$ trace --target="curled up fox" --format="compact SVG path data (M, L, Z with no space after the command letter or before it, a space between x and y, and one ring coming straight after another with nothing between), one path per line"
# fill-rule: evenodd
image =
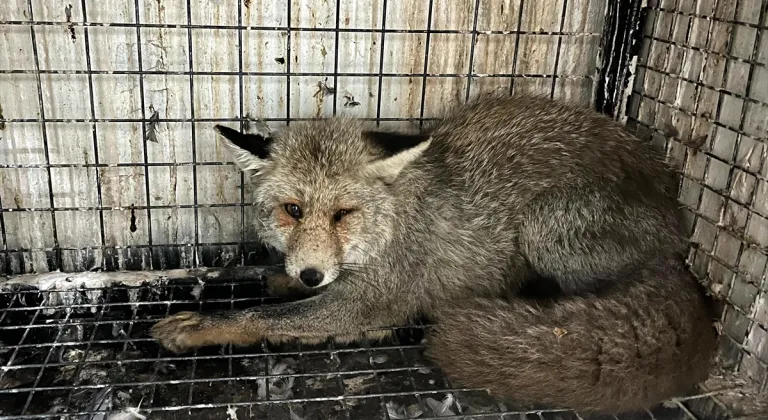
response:
M181 312L155 324L151 333L165 347L177 353L205 345L247 345L266 339L275 341L293 339L316 343L330 338L349 342L376 328L406 324L419 315L426 315L435 326L427 337L428 356L459 385L489 389L496 396L523 405L548 405L594 412L615 412L639 409L690 392L707 376L716 341L709 301L684 266L685 239L676 198L677 179L658 152L617 123L591 110L544 99L520 96L489 96L461 105L419 133L381 131L361 120L338 118L293 124L276 132L247 134L217 125L219 139L253 184L261 240L285 254L285 274L313 291L311 297L289 303L211 314Z

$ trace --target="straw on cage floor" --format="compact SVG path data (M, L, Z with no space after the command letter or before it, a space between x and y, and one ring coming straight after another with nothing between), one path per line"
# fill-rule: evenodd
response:
M112 419L172 418L219 419L406 419L453 418L478 419L569 419L587 418L571 411L553 410L518 411L481 390L461 388L450 382L424 356L424 325L396 329L396 339L390 343L373 344L365 342L342 346L330 342L316 346L262 344L252 348L208 347L186 355L173 355L160 348L147 334L152 324L168 314L182 310L212 311L246 307L278 300L266 296L265 280L270 270L254 267L234 270L176 270L167 272L52 274L16 278L0 283L0 416L10 419L75 418ZM647 412L617 416L621 419L690 419L729 418L725 409L709 395L666 403ZM121 283L110 283L121 277Z

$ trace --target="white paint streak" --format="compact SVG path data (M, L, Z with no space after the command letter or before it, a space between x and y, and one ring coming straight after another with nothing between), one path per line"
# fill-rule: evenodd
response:
M633 91L635 82L638 60L638 56L633 56L629 65L629 69L630 73L625 86L621 99L621 103L615 112L618 114L613 117L617 117L619 122L626 124L628 118L627 107L629 103L629 99Z
M82 288L103 288L116 284L133 287L145 284L163 284L169 281L190 278L197 278L200 285L205 284L205 280L214 280L220 277L222 269L214 268L199 268L197 269L185 269L141 271L101 272L86 272L76 273L52 272L41 274L27 274L0 278L0 290L5 290L13 286L33 286L42 291L49 290L74 290ZM235 270L234 275L252 278L273 273L275 269L264 267L243 267Z

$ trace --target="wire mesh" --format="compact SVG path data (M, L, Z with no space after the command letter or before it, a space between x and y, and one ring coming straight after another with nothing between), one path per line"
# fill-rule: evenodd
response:
M768 390L768 282L766 278L768 223L767 120L768 48L766 0L658 0L621 2L574 0L341 0L311 3L288 0L194 2L190 0L4 0L0 10L0 273L11 274L52 271L151 270L267 264L275 261L258 243L250 200L251 188L218 147L211 127L219 122L245 129L265 122L275 126L342 113L390 125L418 125L437 116L444 103L457 103L485 91L529 92L590 104L605 113L617 115L627 68L639 34L638 64L627 107L628 124L666 150L683 174L681 201L689 211L692 267L727 304L721 318L726 368L743 373ZM440 416L439 405L447 401L455 417L519 419L580 418L570 411L514 411L480 391L456 388L423 358L418 326L389 345L282 347L204 349L182 359L165 353L145 334L151 323L178 309L208 310L250 306L267 300L260 285L232 278L214 286L191 279L188 285L89 286L76 290L0 289L0 416L19 418L87 417L133 407L159 418L399 418ZM676 401L630 418L727 418L722 404L708 395ZM272 388L280 390L291 381L293 395L273 399Z
M682 175L680 201L687 211L687 223L692 243L689 258L693 271L708 282L713 293L725 302L720 321L722 328L721 350L727 367L744 374L760 385L764 392L768 389L768 283L765 278L768 255L768 166L766 162L768 131L768 34L768 1L746 1L697 2L678 0L649 2L637 72L628 110L630 124L636 126L639 134L663 148Z
M487 90L531 91L590 104L594 101L605 1L560 0L553 10L545 1L469 0L437 4L432 0L337 1L312 4L283 0L198 3L184 0L72 2L13 0L0 4L0 23L6 36L0 45L8 53L0 62L0 120L4 126L0 168L2 176L0 272L9 273L103 269L160 269L264 263L265 256L253 230L248 185L215 143L212 125L222 122L246 128L261 122L278 125L342 113L387 124L419 124L436 116L445 103L459 102Z
M551 409L519 410L493 398L485 390L462 388L450 382L424 355L424 325L395 329L395 339L382 343L364 342L343 346L330 342L313 346L294 344L275 346L267 344L247 348L227 347L204 348L183 356L166 352L148 336L148 329L163 316L182 310L209 311L243 308L280 300L266 296L264 270L252 268L241 271L215 271L149 283L95 287L94 277L70 290L36 289L25 284L6 284L0 287L0 336L4 345L0 351L0 416L5 419L83 418L136 411L151 418L179 418L362 419L435 418L498 419L588 419L572 411ZM710 396L695 396L642 412L623 415L618 419L703 419L726 412Z

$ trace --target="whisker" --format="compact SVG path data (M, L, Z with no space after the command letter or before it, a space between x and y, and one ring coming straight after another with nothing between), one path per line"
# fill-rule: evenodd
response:
M374 289L378 292L383 293L383 290L380 285L366 276L367 272L353 269L351 270L343 267L340 269L340 273L344 273L355 274L352 276L343 276L338 278L348 284L352 285L356 287L368 286Z
M360 263L342 263L339 265L343 266L358 267L368 267L381 268L386 267L386 265L380 264Z

